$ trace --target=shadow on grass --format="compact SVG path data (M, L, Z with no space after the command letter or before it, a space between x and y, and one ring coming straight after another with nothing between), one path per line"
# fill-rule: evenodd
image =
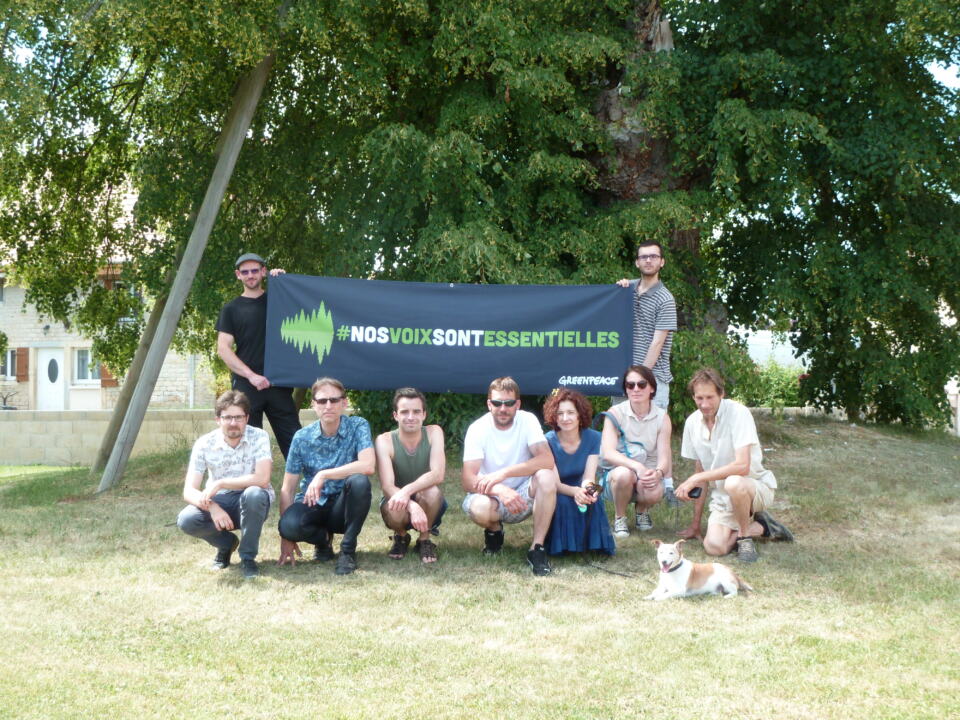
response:
M45 506L60 502L87 500L93 499L97 484L96 480L90 478L88 469L75 469L53 470L14 477L0 488L0 506L9 508Z
M88 468L75 468L51 469L38 472L26 468L24 474L18 476L13 471L0 487L0 506L11 508L40 506L66 502L79 502L96 499L100 476L91 476ZM134 495L179 495L189 452L180 448L129 460L124 476L114 489L99 497L108 498L113 497L122 498Z

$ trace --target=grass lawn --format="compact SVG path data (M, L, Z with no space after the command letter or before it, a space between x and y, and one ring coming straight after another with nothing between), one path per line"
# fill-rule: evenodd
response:
M617 556L598 568L577 558L555 560L552 577L534 578L522 555L530 539L531 523L507 528L506 552L492 560L481 557L482 535L460 512L459 464L452 461L445 489L451 506L443 525L438 566L422 568L412 555L399 563L386 558L388 535L374 507L360 538L358 573L345 578L334 577L331 564L277 568L276 510L272 509L261 547L262 578L244 583L235 566L219 574L206 570L214 550L174 527L187 451L132 461L123 487L98 498L84 470L54 470L2 478L0 492L0 718L604 718L730 716L742 718L948 718L960 715L960 442L938 433L913 434L885 428L800 419L759 423L767 463L781 482L773 512L798 536L796 544L760 544L761 562L738 570L757 592L739 597L642 602L657 580L651 538L669 539L691 512L654 509L655 530L620 541ZM688 557L704 560L699 543L688 543Z
M8 480L21 479L25 476L36 474L50 474L52 473L61 474L66 470L73 469L68 468L40 465L20 466L0 465L0 484Z

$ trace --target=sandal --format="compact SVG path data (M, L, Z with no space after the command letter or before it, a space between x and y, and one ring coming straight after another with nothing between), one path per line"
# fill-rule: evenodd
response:
M437 545L429 539L424 539L422 540L418 540L415 547L423 564L431 564L436 562L438 558Z
M393 544L388 553L388 557L397 560L401 559L406 555L411 539L410 534L406 533L402 535L395 534L390 537L393 539Z

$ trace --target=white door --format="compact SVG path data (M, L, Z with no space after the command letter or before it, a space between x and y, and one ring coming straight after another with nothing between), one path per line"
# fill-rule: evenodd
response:
M37 386L37 409L58 411L65 409L65 391L66 385L64 355L64 348L40 348L37 352L37 366L36 370Z

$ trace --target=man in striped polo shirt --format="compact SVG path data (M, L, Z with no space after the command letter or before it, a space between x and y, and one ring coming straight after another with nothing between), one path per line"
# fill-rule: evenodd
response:
M639 245L635 263L640 272L640 278L636 280L621 279L618 284L623 287L636 288L633 297L633 344L632 348L633 364L646 366L651 369L657 381L657 391L652 403L664 409L668 409L670 384L673 378L670 365L673 332L677 329L676 303L673 296L660 280L660 272L665 263L663 247L659 242L649 241ZM664 496L671 507L678 504L674 496L672 478L664 478Z

